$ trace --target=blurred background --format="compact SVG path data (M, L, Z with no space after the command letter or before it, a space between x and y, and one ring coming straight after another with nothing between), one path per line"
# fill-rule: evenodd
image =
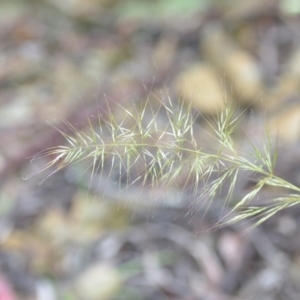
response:
M21 178L38 171L47 160L30 163L32 157L46 148L63 144L64 140L55 128L65 128L62 120L66 120L79 130L84 129L87 124L87 117L95 116L109 101L113 113L117 116L123 113L119 107L145 100L153 93L167 93L174 100L181 98L205 118L214 118L224 105L224 99L247 112L242 122L243 129L237 137L237 142L244 150L247 139L262 139L267 125L271 134L276 138L280 153L276 173L295 184L300 186L300 2L296 0L254 0L250 1L228 0L84 0L26 0L1 0L0 5L0 178L0 300L55 300L150 299L161 300L299 299L300 287L300 209L296 207L278 214L258 228L245 234L245 227L238 225L225 227L215 231L203 230L216 221L215 213L219 208L212 205L205 214L199 209L191 215L182 190L164 191L171 201L146 201L150 196L145 193L120 195L108 177L100 193L89 193L89 172L75 167L60 171L39 185L43 177L40 173L25 181ZM241 178L241 188L251 187L251 182ZM264 190L263 197L271 197L275 190ZM197 136L209 143L209 135ZM199 117L196 121L201 126L203 118Z

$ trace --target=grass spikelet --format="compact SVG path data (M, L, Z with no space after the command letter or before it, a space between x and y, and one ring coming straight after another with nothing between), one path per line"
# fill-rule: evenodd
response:
M66 144L48 149L37 155L34 159L49 157L49 161L39 172L49 171L42 181L62 169L81 162L88 162L87 166L90 170L90 184L96 175L100 178L105 168L109 168L108 177L117 174L120 190L129 188L137 185L142 189L148 188L180 186L181 189L192 190L194 197L191 207L195 211L206 205L206 211L215 199L216 195L222 195L223 206L229 208L229 212L224 215L216 227L249 219L254 220L253 226L257 226L281 210L300 203L300 189L296 186L275 175L274 170L277 157L277 150L273 150L271 139L267 132L266 142L260 148L250 141L252 149L250 153L241 153L235 145L233 135L243 117L243 113L237 116L233 107L226 104L224 110L212 121L207 121L213 132L214 137L219 146L212 150L197 142L197 137L195 133L196 123L196 117L191 107L186 107L183 102L175 103L168 97L158 97L152 91L144 103L135 104L131 107L124 107L117 103L118 109L122 110L123 114L122 118L116 116L115 112L108 106L111 100L105 99L108 107L106 115L99 115L96 120L88 119L87 131L79 131L71 124L66 121L64 125L70 129L73 134L68 134L61 129L56 128L66 140ZM286 189L286 195L274 199L270 199L259 205L253 205L264 186L273 186ZM255 179L255 185L241 196L238 201L232 201L240 174L245 173ZM150 102L153 98L159 105L151 107Z

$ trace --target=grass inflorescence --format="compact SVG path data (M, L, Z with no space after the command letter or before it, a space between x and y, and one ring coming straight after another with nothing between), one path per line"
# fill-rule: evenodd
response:
M254 220L253 226L259 225L279 211L300 203L300 189L296 186L275 175L274 170L278 153L273 149L271 138L267 135L264 145L260 147L250 143L251 151L247 153L241 153L235 145L233 135L244 114L236 115L233 107L225 104L225 109L212 121L207 120L217 144L217 148L211 149L199 145L199 139L195 133L197 127L196 116L191 107L187 107L182 103L173 103L169 97L155 99L160 102L160 106L151 107L150 95L144 103L135 104L128 108L117 104L123 115L121 119L110 109L109 100L106 100L107 109L105 115L99 114L88 118L88 128L84 131L78 131L71 123L65 122L72 134L67 134L64 130L58 129L66 140L67 144L48 149L37 155L34 159L47 157L51 158L39 172L50 170L42 181L60 170L83 161L89 162L88 167L91 173L91 182L95 175L100 176L105 168L109 165L109 174L118 173L119 189L127 189L131 186L136 185L143 189L151 187L162 186L166 188L175 186L192 191L194 198L192 206L209 208L218 194L225 189L225 194L222 199L223 205L230 208L223 216L217 226L229 224L250 218ZM286 189L286 194L255 205L255 200L265 186L272 186ZM256 182L237 201L231 201L240 176L245 173Z

